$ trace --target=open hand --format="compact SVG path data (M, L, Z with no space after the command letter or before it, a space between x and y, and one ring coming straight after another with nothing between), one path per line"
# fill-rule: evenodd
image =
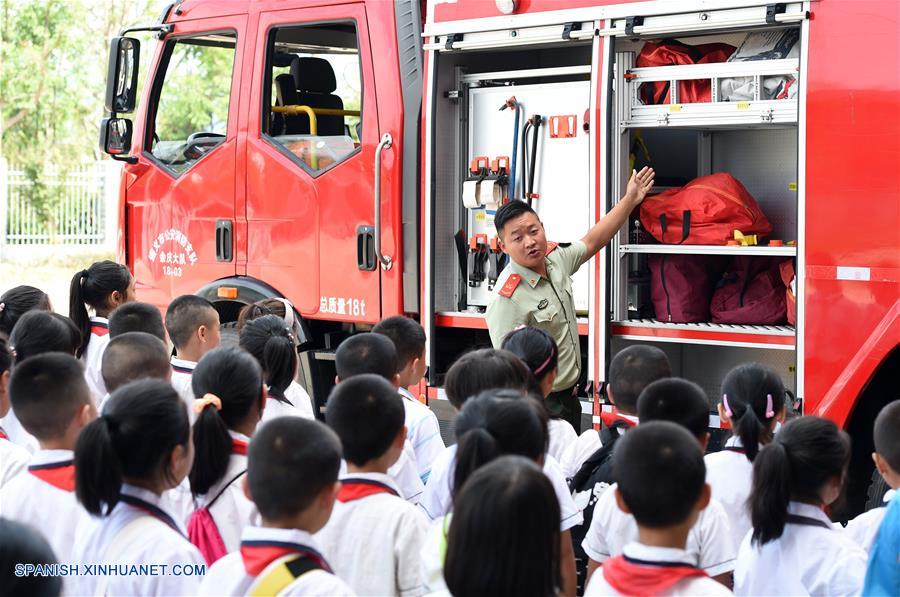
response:
M628 183L624 199L630 202L635 206L639 205L644 199L653 186L654 182L655 172L651 167L645 167L640 171L633 171L630 179Z

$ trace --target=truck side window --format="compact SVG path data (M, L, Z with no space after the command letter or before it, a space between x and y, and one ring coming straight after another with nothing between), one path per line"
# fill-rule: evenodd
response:
M156 82L151 99L151 112L148 116L148 137L145 141L145 147L151 147L150 152L158 161L177 174L183 172L226 140L236 38L234 33L225 32L169 41L161 60Z
M265 137L310 173L316 175L343 161L358 151L362 132L362 98L361 71L356 24L352 22L330 22L326 23L288 26L273 29L269 36L269 48L267 70L268 80L264 88L269 97L263 99L263 132Z

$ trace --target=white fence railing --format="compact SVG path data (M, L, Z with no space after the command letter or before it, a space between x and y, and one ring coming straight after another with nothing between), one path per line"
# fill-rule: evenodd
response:
M117 162L103 161L87 163L63 172L45 171L38 176L36 181L29 178L25 171L0 159L0 248L10 249L40 246L75 246L114 249L116 237L120 166ZM35 199L39 195L44 197L45 207L39 208Z

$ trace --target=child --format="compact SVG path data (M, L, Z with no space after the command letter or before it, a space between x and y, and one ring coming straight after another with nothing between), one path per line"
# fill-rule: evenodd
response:
M63 560L87 564L125 566L153 564L166 566L166 574L78 575L74 594L91 595L168 595L195 594L199 586L199 577L173 573L175 566L196 570L204 564L201 554L185 537L182 525L162 507L162 493L179 485L191 468L193 452L186 408L171 385L165 381L148 379L129 383L111 394L105 414L82 430L75 449L76 493L79 501L94 518L80 529L72 557Z
M422 591L419 556L427 525L425 518L417 508L403 499L397 486L387 472L402 454L406 436L402 401L394 385L374 374L359 374L343 381L332 392L327 405L326 420L341 440L344 458L347 463L347 474L341 477L342 485L331 517L316 537L337 575L345 580L360 595L419 595Z
M25 468L30 458L30 453L24 448L12 442L4 429L0 425L0 489L13 477ZM12 364L12 354L5 339L0 335L0 420L10 412L10 402L8 390Z
M752 478L752 464L761 446L769 443L772 439L775 425L784 419L785 412L784 391L782 380L774 370L761 364L752 363L737 366L728 373L722 384L722 400L718 406L718 413L722 421L729 424L733 432L722 450L706 456L707 480L711 487L713 499L721 503L729 516L733 546L736 554L744 537L752 527L747 503L750 493Z
M35 287L24 285L20 285L5 291L0 298L0 333L8 337L19 318L27 312L33 310L52 311L50 300L46 293Z
M165 343L167 339L165 328L159 309L151 304L134 301L117 307L110 315L108 324L109 338L113 339L119 335L129 332L145 332L155 336Z
M90 391L85 380L83 367L73 356L56 353L48 353L29 358L16 366L10 379L9 390L12 406L25 430L37 438L41 448L33 455L27 469L4 485L0 493L0 515L39 528L62 563L72 562L72 550L77 524L87 517L75 497L75 470L73 466L73 453L78 435L96 416Z
M503 340L502 348L511 352L523 360L535 378L539 394L546 400L551 393L558 369L558 351L556 343L551 336L544 331L536 328L523 327L509 333ZM549 420L549 444L547 452L559 461L563 456L566 449L576 441L578 436L569 422L562 418L551 416Z
M16 575L16 568L21 565L50 566L59 563L50 546L41 534L32 527L0 517L0 595L7 597L56 597L62 593L62 576L26 575Z
M614 456L618 483L613 493L618 508L632 516L638 527L637 541L626 544L622 553L605 561L602 568L592 575L585 596L642 595L732 595L725 587L709 578L697 565L696 556L687 549L688 539L702 512L710 501L710 487L706 484L703 454L696 441L682 426L666 421L644 421L618 443Z
M244 494L239 481L247 471L247 450L250 438L254 434L266 404L266 394L261 369L253 357L238 347L220 347L208 353L200 360L192 376L192 385L195 396L194 408L199 414L193 425L194 461L189 477L195 508L188 524L188 535L210 564L239 547L242 530L257 520L257 510Z
M173 373L171 382L188 409L189 416L192 422L195 415L191 409L194 397L191 387L191 375L201 357L219 345L220 339L220 325L218 313L209 301L196 295L183 295L174 299L167 308L165 319L165 327L177 354L171 358Z
M398 387L399 383L397 354L393 342L382 334L362 333L350 337L340 344L335 355L336 377L335 382L339 384L354 376L362 374L376 374ZM388 473L400 488L401 495L413 504L418 504L424 491L424 485L419 473L414 450L409 440L404 442L402 456L389 468Z
M93 263L89 268L80 271L73 276L70 286L69 316L81 333L81 343L75 355L84 361L86 379L97 403L107 392L103 383L100 370L102 355L109 340L108 333L108 315L117 307L128 302L135 300L135 281L126 267L108 260ZM95 316L89 317L88 308L93 309Z
M263 422L282 416L298 416L313 419L312 405L304 391L296 403L287 396L288 390L294 382L298 364L298 357L291 332L282 318L275 315L266 315L247 322L241 331L239 345L255 357L262 369L268 389L268 396L263 414Z
M559 546L559 508L552 485L534 462L519 456L504 456L478 470L461 490L457 498L446 544L446 562L444 574L448 588L453 595L489 595L501 597L541 597L558 594Z
M822 418L807 416L792 420L781 429L772 442L761 450L754 461L750 505L753 530L741 544L734 576L736 595L857 595L862 590L866 567L866 553L833 525L823 510L836 500L843 490L851 451L849 437L832 422Z
M386 336L394 343L397 353L399 365L399 392L403 400L405 412L405 423L408 430L408 439L413 447L420 477L423 483L427 483L431 470L431 463L444 448L444 444L437 419L433 411L417 399L407 388L418 385L423 377L427 364L425 360L426 337L423 327L410 318L403 316L394 316L382 320L371 331Z
M638 401L637 410L640 422L637 428L649 421L666 421L675 423L688 430L702 450L705 451L709 436L709 401L704 392L695 384L682 379L670 378L656 381L645 388ZM727 513L719 503L713 500L702 512L688 534L686 547L700 568L726 586L730 585L731 573L734 567L735 551L732 543ZM600 565L610 558L622 553L625 546L639 537L639 526L634 517L622 511L617 505L613 484L599 498L594 509L591 523L582 545L589 558L588 577Z
M164 343L157 337L144 332L126 332L111 339L102 358L101 371L106 388L111 392L128 383L145 378L154 378L170 381L172 373L168 352ZM101 412L108 396L101 403Z
M336 596L353 595L352 589L332 573L313 536L328 522L339 490L338 474L341 458L341 445L333 431L321 423L296 417L282 417L265 424L255 435L248 451L248 471L244 487L248 497L254 502L261 516L262 525L244 528L240 550L227 555L212 566L203 581L200 592L204 595L307 595Z

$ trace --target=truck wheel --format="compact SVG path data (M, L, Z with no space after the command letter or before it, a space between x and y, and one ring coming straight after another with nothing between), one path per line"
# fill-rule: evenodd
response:
M877 469L873 469L871 482L867 491L867 497L865 507L866 511L883 506L883 499L889 488L886 482L880 474Z
M237 321L233 322L228 322L220 325L220 345L229 347L232 346L238 346L239 336L237 329Z

